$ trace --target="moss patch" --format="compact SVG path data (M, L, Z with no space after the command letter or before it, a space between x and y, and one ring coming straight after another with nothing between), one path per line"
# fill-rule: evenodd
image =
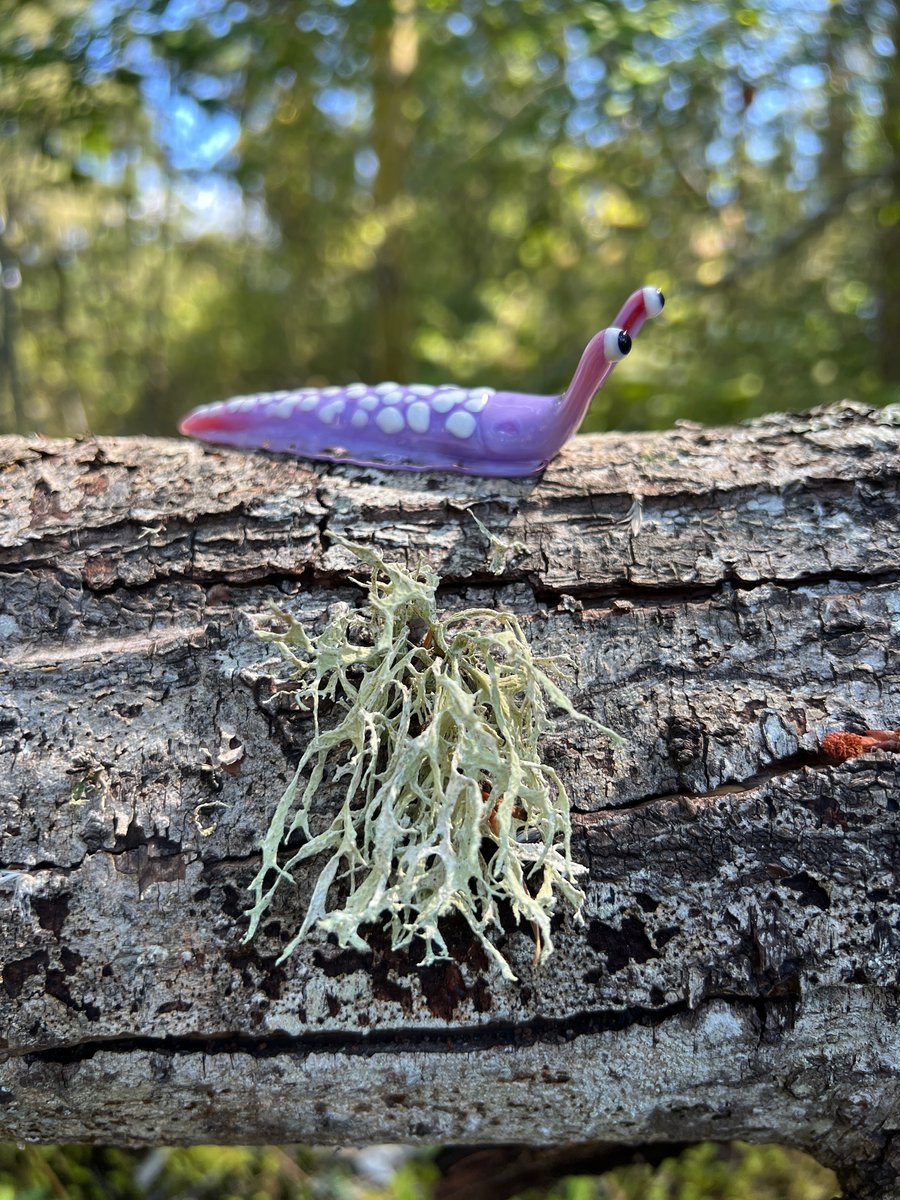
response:
M280 955L285 960L314 926L335 936L341 945L367 950L361 931L368 924L384 924L396 950L419 940L424 944L423 965L449 956L439 923L447 915L459 912L506 977L513 978L509 965L490 940L489 930L500 927L498 905L509 904L516 919L531 922L540 956L552 953L551 918L561 898L579 915L584 899L576 878L585 869L571 860L569 800L557 773L541 761L538 742L548 726L550 707L583 720L554 680L560 673L558 660L535 658L514 614L479 607L439 615L434 594L440 579L425 565L413 573L384 560L375 550L340 542L371 569L367 603L357 611L342 606L319 636L312 637L289 615L275 608L276 627L258 631L287 658L298 685L298 698L312 714L313 732L292 780L278 803L262 846L263 864L251 886L254 897L247 939L251 938L281 885L295 883L295 872L308 859L326 854L302 923ZM310 829L310 806L325 781L343 787L343 806L321 832Z

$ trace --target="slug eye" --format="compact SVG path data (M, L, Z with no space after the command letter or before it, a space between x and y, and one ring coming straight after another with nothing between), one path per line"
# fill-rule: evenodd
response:
M642 289L645 310L648 318L652 318L658 315L662 310L665 304L665 298L661 290L649 286Z
M618 362L629 353L632 345L631 337L626 330L613 327L606 330L604 337L604 353L608 362Z

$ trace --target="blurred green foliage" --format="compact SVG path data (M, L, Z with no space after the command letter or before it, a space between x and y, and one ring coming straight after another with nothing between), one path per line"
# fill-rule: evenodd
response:
M352 1152L315 1151L296 1147L203 1147L133 1151L94 1147L28 1147L21 1150L0 1146L0 1200L166 1200L380 1200L431 1200L436 1173L427 1151L414 1154L396 1168L390 1179L379 1183L361 1172ZM550 1190L522 1192L522 1200L721 1200L830 1200L839 1195L833 1175L805 1155L773 1146L700 1144L655 1169L639 1165L617 1170L599 1178L579 1177L561 1181Z
M649 281L666 289L671 303L595 402L588 427L660 427L681 416L716 422L852 396L881 404L900 395L900 18L895 0L596 0L202 0L0 0L0 430L173 433L175 418L193 404L251 390L389 377L551 391L565 386L584 343L634 287Z

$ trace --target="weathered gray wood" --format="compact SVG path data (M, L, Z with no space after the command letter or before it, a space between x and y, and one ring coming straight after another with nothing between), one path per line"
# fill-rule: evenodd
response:
M900 724L900 530L898 496L899 413L849 405L800 416L771 417L738 428L579 438L538 481L500 481L332 468L144 438L67 442L0 438L0 1024L0 1137L140 1143L255 1140L658 1143L739 1137L796 1144L842 1170L852 1196L900 1196L898 756L884 753L829 767L818 750L824 732ZM562 923L554 957L535 969L528 929L508 929L503 946L521 981L504 983L462 930L450 929L455 960L423 970L374 933L370 957L342 951L314 935L288 964L274 965L280 944L299 919L303 897L286 897L251 947L240 943L259 839L306 731L251 625L273 595L314 625L337 599L356 599L351 559L331 540L336 531L412 561L424 553L442 575L445 604L500 603L520 613L537 650L570 655L572 700L628 736L617 751L582 724L561 725L546 743L577 804L575 854L591 868L586 924ZM468 506L496 533L527 547L495 578ZM645 524L635 537L626 515L640 495Z

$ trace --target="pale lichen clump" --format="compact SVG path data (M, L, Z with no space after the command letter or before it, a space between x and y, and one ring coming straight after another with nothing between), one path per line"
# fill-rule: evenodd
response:
M312 715L312 736L280 801L262 845L262 867L250 887L255 897L247 938L251 938L282 883L294 883L297 866L316 855L327 854L300 927L281 953L281 962L314 927L335 935L341 946L367 950L360 931L367 925L386 924L394 949L422 940L425 964L449 955L439 922L459 912L506 977L513 978L509 965L489 939L488 930L500 927L499 906L507 903L516 919L531 922L539 955L552 953L551 919L560 896L579 914L585 897L575 881L584 869L571 858L569 800L557 772L541 761L538 742L549 724L548 705L582 719L551 676L559 673L558 660L535 658L516 616L498 609L474 608L438 615L435 594L440 579L425 565L413 573L383 560L375 550L340 542L372 569L367 604L357 611L342 605L319 636L312 637L288 615L276 609L281 629L259 631L289 659L300 700ZM313 799L325 783L342 785L343 801L339 812L322 832L310 830Z

